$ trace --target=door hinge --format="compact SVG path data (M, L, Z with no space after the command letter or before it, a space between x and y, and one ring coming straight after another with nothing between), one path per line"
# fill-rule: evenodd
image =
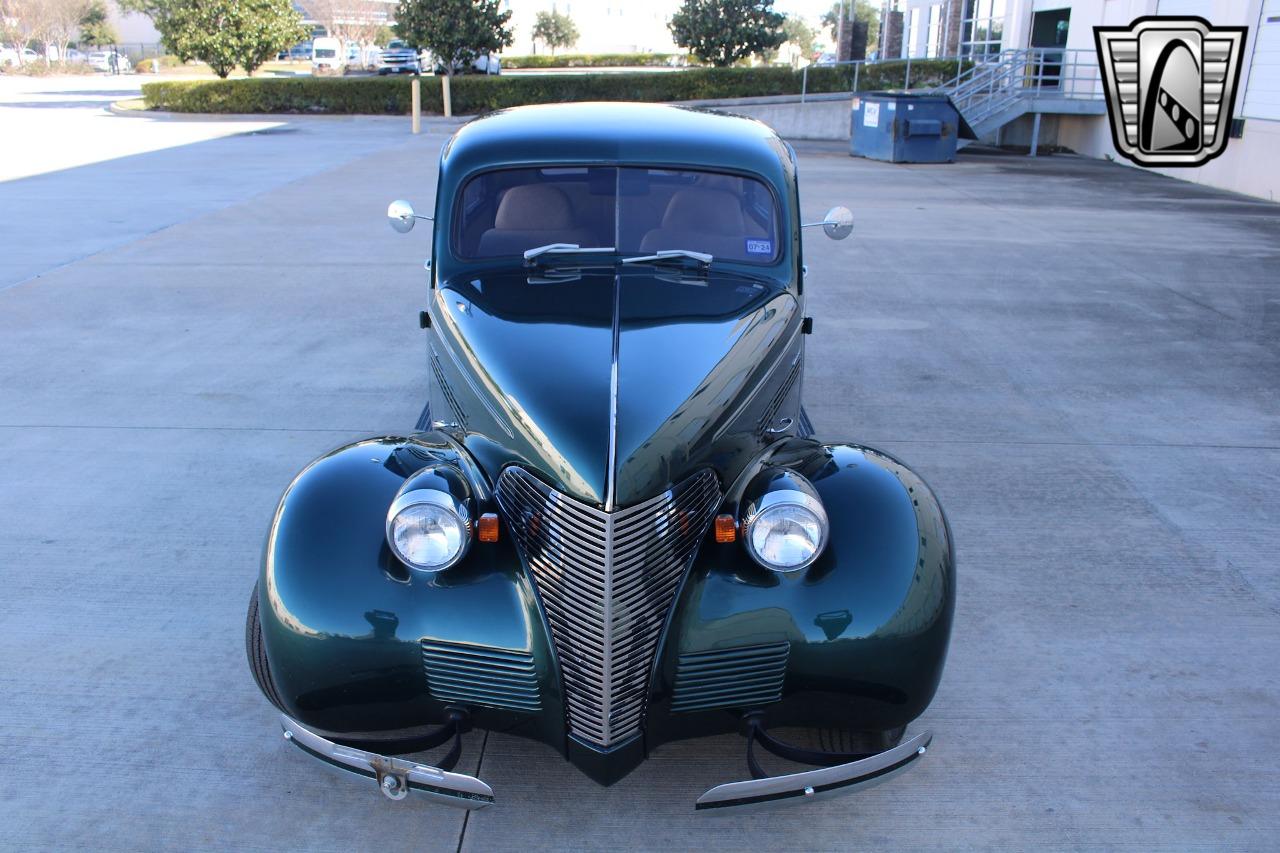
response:
M430 328L431 324L431 320L429 312L425 310L419 312L419 318L420 328L425 329Z
M812 334L813 330L813 317L804 317L802 321L801 330L803 334Z

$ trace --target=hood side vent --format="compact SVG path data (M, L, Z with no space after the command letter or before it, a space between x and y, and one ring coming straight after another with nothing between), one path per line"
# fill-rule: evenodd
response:
M801 359L798 354L788 375L770 401L757 424L757 433L763 435L774 425L780 410L798 381L801 373Z
M440 362L439 356L433 349L431 353L431 366L434 378L459 428L466 428L468 422L465 411L458 401L452 387L445 377Z
M790 647L788 641L766 645L709 651L680 655L678 659L671 710L677 712L727 708L742 709L758 707L781 700Z
M488 647L423 640L421 644L424 666L429 692L438 701L526 712L538 712L541 707L536 667L530 654Z

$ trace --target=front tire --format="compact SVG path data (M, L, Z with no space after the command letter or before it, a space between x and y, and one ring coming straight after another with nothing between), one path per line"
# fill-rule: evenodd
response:
M283 712L285 709L272 679L263 641L259 612L258 586L255 582L248 608L245 632L245 648L250 670L255 682L262 693L274 707Z

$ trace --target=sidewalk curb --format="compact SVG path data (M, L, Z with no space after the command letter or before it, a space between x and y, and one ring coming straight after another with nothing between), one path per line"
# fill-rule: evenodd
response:
M125 101L114 101L105 106L105 111L116 116L128 118L146 118L164 120L199 121L257 121L293 121L298 119L336 121L356 121L379 120L408 122L410 116L363 114L291 113L258 113L246 114L177 112L145 109L131 109L120 106ZM443 116L423 115L423 125L429 129L433 124L457 128L476 116L454 116L447 118Z

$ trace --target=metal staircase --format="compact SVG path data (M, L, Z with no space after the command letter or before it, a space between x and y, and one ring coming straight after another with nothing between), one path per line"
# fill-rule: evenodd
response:
M1034 114L1031 149L1033 154L1038 144L1040 116L1044 114L1101 115L1105 113L1105 103L1096 53L1091 50L1070 50L1055 48L1030 48L1001 52L971 66L946 83L930 91L948 96L979 139L991 139L1006 125L1023 115Z

